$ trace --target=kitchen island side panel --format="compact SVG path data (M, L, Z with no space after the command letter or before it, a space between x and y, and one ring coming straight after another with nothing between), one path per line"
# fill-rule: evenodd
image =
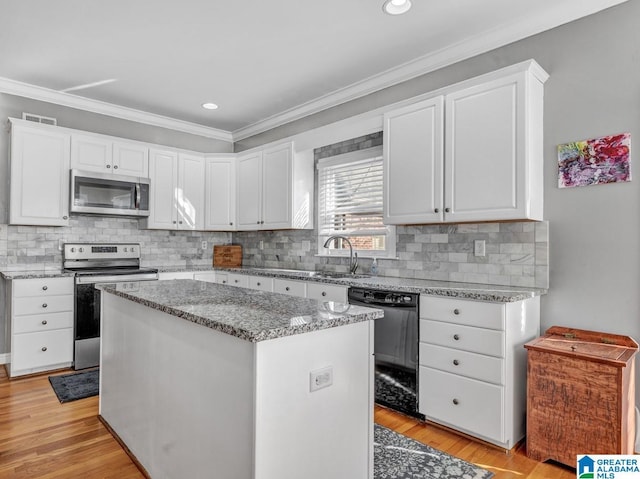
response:
M374 320L260 342L256 343L256 479L295 479L302 477L309 479L344 478L357 479L371 479L373 475L373 381L374 374L373 347ZM331 385L312 391L313 374L330 373Z
M100 414L154 479L183 477L203 478L212 476L239 479L251 479L253 471L254 344L167 314L110 294L102 294L102 345L100 389Z

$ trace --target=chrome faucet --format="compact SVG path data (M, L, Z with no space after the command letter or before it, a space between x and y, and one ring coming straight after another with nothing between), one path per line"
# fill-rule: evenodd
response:
M339 235L331 235L325 242L323 246L325 248L329 248L329 244L332 240L337 239L342 239L348 244L350 252L349 271L351 274L355 274L358 267L357 254L353 252L353 248L351 242L347 237Z

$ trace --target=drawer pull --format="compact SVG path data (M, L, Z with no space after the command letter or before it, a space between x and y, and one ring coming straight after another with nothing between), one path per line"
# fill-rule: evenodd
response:
M47 303L43 303L42 306L43 308L47 308L48 304L47 306Z
M45 346L46 347L42 347L41 350L42 352L46 352L47 351L47 347Z
M321 294L323 297L327 295L327 293L323 291Z
M459 404L459 400L455 398L454 398L452 402L453 402L454 405L458 405Z
M46 285L45 284L42 288L42 290L46 291L47 289L48 291L48 286Z
M285 287L286 292L287 291L290 291L290 287L286 286L288 287Z
M261 283L259 282L257 282L257 286L261 286Z
M453 309L455 310L453 311L455 315L459 315L460 314L460 310L456 308L457 309Z
M454 334L453 337L454 340L458 341L460 338L461 337L457 334Z
M457 366L460 364L459 360L455 359L454 358L453 363L456 367Z
M236 280L233 281L236 283L238 283L240 281L236 279Z
M42 324L45 325L47 325L48 321L47 323L47 320L42 320Z
M222 280L222 284L226 284L227 282L227 280Z

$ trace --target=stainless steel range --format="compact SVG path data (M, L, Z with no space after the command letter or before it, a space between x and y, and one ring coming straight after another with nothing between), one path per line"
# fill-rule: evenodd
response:
M136 243L65 243L63 251L63 266L66 272L75 272L74 300L75 304L74 323L74 369L82 369L99 365L100 353L100 291L93 286L98 283L116 283L158 280L158 269L140 267L140 245Z

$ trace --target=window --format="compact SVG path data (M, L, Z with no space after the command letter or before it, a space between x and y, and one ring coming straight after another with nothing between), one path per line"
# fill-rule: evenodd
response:
M346 237L361 257L395 257L395 227L383 225L383 178L382 147L376 147L318 160L318 254L347 255L349 247L347 242L341 239L335 239L327 249L323 247L326 240L334 234Z

